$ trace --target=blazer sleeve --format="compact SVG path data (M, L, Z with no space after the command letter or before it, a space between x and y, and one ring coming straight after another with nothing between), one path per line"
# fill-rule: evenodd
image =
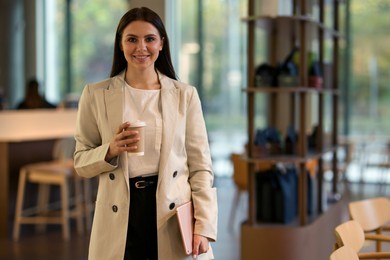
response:
M105 157L109 147L109 143L102 144L102 137L98 125L98 116L96 113L97 109L95 107L98 105L95 100L92 86L86 85L80 98L78 110L75 134L76 146L74 157L75 171L81 176L91 178L96 176L104 172L111 171L116 168L116 166L105 161Z
M187 115L186 140L186 147L189 171L189 181L191 186L195 220L194 233L208 237L212 241L216 241L217 231L217 218L218 214L216 188L213 187L214 175L212 168L211 158L207 133L200 100L197 92L194 87L192 94L188 101Z

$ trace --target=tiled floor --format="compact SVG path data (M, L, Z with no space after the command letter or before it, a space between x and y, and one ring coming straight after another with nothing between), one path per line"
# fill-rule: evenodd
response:
M0 240L0 259L15 260L32 260L36 259L43 260L49 259L64 260L78 260L87 259L88 241L88 235L80 236L72 232L72 239L68 242L63 242L61 235L61 228L54 226L49 229L45 234L37 234L32 227L24 227L20 241L15 243L10 239L4 240ZM218 241L212 245L216 259L227 260L240 260L240 224L245 218L247 210L247 195L243 194L237 208L234 224L229 225L229 217L235 190L234 186L230 178L216 178L216 185L218 189L219 211ZM390 194L384 193L378 193L379 189L376 185L365 184L361 190L359 185L354 184L350 186L353 200L380 195L385 195L390 196Z

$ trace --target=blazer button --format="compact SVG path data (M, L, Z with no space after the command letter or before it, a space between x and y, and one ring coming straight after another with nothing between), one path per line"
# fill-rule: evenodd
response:
M173 174L174 179L177 175L177 171L176 170Z
M115 205L112 206L112 211L116 213L118 211L118 207Z
M172 210L175 208L175 203L171 203L169 206L169 209Z
M111 173L110 172L109 177L112 181L113 180L115 179L115 174Z

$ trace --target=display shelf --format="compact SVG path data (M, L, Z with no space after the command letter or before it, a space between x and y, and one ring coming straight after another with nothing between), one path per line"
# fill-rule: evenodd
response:
M297 260L327 260L334 245L334 235L332 227L336 226L344 220L344 210L347 206L345 199L338 202L331 204L327 213L313 219L310 224L305 226L293 225L284 226L280 225L260 224L253 225L246 223L242 223L241 234L241 259L245 260L248 259Z
M343 34L332 28L327 27L325 24L317 20L310 16L300 15L293 15L273 16L269 16L259 15L261 16L256 16L244 17L240 19L244 22L255 22L256 26L263 29L267 29L271 24L276 22L285 20L293 22L304 22L313 27L323 31L327 36L331 37L344 38Z
M271 251L278 251L272 256L264 259L314 259L319 255L314 253L308 258L298 253L294 255L282 251L290 246L279 243L288 237L288 241L297 240L295 244L304 243L307 237L329 229L324 223L338 223L339 210L338 201L331 206L332 210L324 209L323 203L324 197L323 180L325 156L331 154L330 162L334 176L331 185L331 195L339 192L337 188L338 180L337 162L338 140L338 101L341 94L338 87L339 41L345 37L339 30L339 5L345 1L339 0L330 1L318 0L318 19L307 12L313 2L308 0L291 0L292 10L292 15L269 16L265 15L255 15L256 0L248 0L248 14L240 20L247 25L248 34L247 43L247 79L248 85L240 89L247 95L248 141L248 147L245 159L248 164L248 219L242 226L242 259L253 259L257 252L263 256L272 255ZM260 222L257 218L256 174L261 174L256 168L260 164L294 164L297 169L297 183L298 213L296 219L288 224L269 224ZM265 127L271 126L281 132L286 129L286 124L293 126L297 134L297 140L294 154L275 154L259 153L254 141L259 122L255 120L259 113L266 113ZM264 63L275 69L273 72L280 73L279 65L285 54L298 47L297 56L295 61L298 74L293 76L296 81L288 86L279 79L270 81L277 86L271 86L261 80L261 86L255 81L256 71L258 64L255 64L258 45L256 34L261 30L263 38L268 49ZM312 213L308 214L308 187L307 164L313 160L318 161L318 170L315 176L317 193L316 200L316 207ZM324 80L323 84L313 84L309 79L309 69L312 64L313 60L309 61L311 53L315 54ZM314 122L318 130L314 139L315 149L309 145L307 134ZM256 104L258 95L264 95L266 109L262 112ZM329 237L313 239L307 244L322 244L326 238L329 245ZM270 234L274 237L269 240L261 238ZM276 242L273 248L267 244L271 240ZM289 258L281 258L275 257L283 254ZM327 50L330 54L324 55Z
M247 161L249 163L303 163L312 160L317 160L324 156L326 154L335 152L338 148L338 146L333 146L331 147L327 147L319 151L312 151L308 152L305 156L293 155L280 154L274 155L264 155L252 157L244 156L243 159Z
M320 89L309 87L284 87L262 86L257 86L255 87L251 86L253 87L243 88L242 90L243 92L254 93L288 93L294 94L295 93L301 93L322 94L327 94L339 95L340 93L341 92L337 89L333 89L325 88Z

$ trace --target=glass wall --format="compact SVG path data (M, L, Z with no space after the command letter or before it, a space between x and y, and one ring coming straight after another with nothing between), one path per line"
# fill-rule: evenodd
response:
M240 90L245 86L246 73L245 69L246 45L245 39L246 29L245 24L239 20L246 14L246 0L177 0L172 2L171 10L174 18L171 39L175 60L175 67L179 76L180 80L196 86L201 97L203 108L208 129L215 173L219 176L230 176L232 172L229 157L231 152L242 152L247 139L245 94Z
M120 18L127 9L128 5L126 0L114 0L110 1L98 0L91 1L85 0L42 0L37 1L38 35L38 77L44 79L46 87L46 92L47 98L53 102L57 103L73 93L77 96L87 82L93 82L101 80L108 77L110 72L113 52L113 46L117 24Z
M232 175L229 156L232 151L241 152L246 141L246 111L245 96L241 89L245 85L246 27L239 19L246 14L246 0L175 0L166 2L170 19L167 23L175 66L180 79L197 87L202 101L206 122L209 132L211 147L216 175ZM77 98L86 82L93 82L106 78L110 71L114 38L117 23L127 8L127 0L106 1L100 0L89 1L85 0L37 0L40 33L38 37L39 77L45 80L47 98L57 104L73 93Z
M217 175L231 175L229 159L230 152L242 152L246 141L246 98L241 89L246 85L246 25L239 19L247 14L247 0L171 0L167 2L167 24L175 66L180 79L197 87L201 97L209 135L215 170ZM128 0L105 1L101 0L37 0L37 34L38 78L45 80L47 98L54 103L60 102L69 94L79 95L85 83L97 81L107 77L110 70L115 30L118 21L128 6ZM388 102L390 92L387 86L390 63L388 44L387 27L390 22L387 13L390 9L389 0L353 0L348 2L350 6L350 21L341 21L342 28L349 24L351 39L345 43L350 44L350 58L347 65L343 64L339 67L346 72L343 76L350 82L342 96L343 104L340 108L343 132L353 136L382 135L386 136L390 129ZM266 38L258 34L259 52L256 57L256 63L262 63L266 54L260 44L266 44ZM265 109L261 99L259 105L258 109ZM350 66L350 70L346 70L346 65Z
M350 82L348 95L349 105L348 113L350 138L354 145L355 168L351 168L349 176L351 180L375 182L389 182L386 176L387 171L384 167L389 164L390 146L390 101L390 90L389 86L390 72L390 51L389 47L390 41L388 30L390 23L389 13L390 9L390 0L350 0L350 61L347 76Z
M390 37L388 33L388 28L390 24L390 1L384 0L351 0L351 14L352 58L350 98L352 102L350 112L351 123L350 128L351 134L356 135L365 135L388 134L390 130L390 101L390 87L389 89L390 69Z

